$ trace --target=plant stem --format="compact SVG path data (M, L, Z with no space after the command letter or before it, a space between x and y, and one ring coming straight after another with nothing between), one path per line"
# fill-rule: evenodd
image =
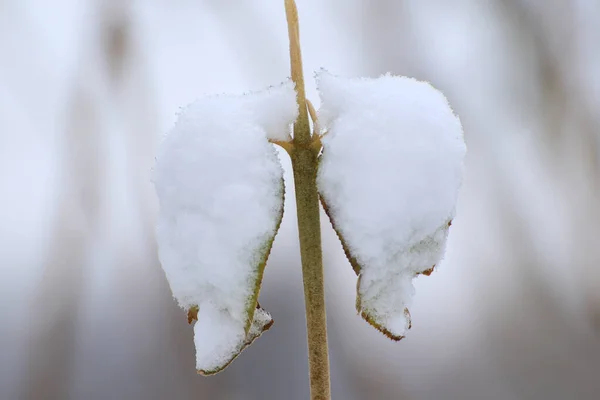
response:
M301 257L306 310L311 396L311 400L330 400L329 360L328 352L326 318L323 270L318 196L316 187L317 153L311 148L295 146L292 156L292 163L294 175Z
M305 93L299 37L299 29L297 9L294 0L285 0L285 4L290 44L291 74L296 86L299 115L294 125L294 138L290 153L294 177L301 258L306 312L311 400L330 400L330 385L324 283L322 256L319 201L316 182L319 149L312 144Z
M294 143L303 144L308 144L311 140L310 128L308 116L305 93L304 81L302 63L301 50L299 40L299 28L297 7L294 0L285 0L285 5L288 28L288 32L290 44L290 59L292 80L295 83L297 95L297 101L299 108L299 114L294 124Z

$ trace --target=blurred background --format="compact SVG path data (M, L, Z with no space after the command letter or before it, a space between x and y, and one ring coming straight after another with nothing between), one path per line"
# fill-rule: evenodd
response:
M179 108L205 93L243 92L282 82L289 74L283 0L0 0L0 400L208 399L308 399L308 379L303 298L290 163L285 154L280 154L287 178L286 214L267 267L260 302L275 318L275 325L224 372L210 379L195 375L192 330L173 299L157 259L153 232L157 205L149 174L157 141L172 125ZM431 277L418 277L412 329L405 340L394 344L363 322L354 310L355 277L326 218L322 219L334 399L457 399L596 399L600 397L600 213L600 2L593 0L558 1L504 0L409 1L379 0L298 0L308 96L318 106L312 72L322 67L342 76L378 76L386 71L430 81L445 93L462 120L469 149L464 182L445 260Z

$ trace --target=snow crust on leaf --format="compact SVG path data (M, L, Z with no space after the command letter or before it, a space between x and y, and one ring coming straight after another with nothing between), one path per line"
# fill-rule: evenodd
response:
M412 279L420 273L427 274L443 257L450 223L454 216L458 192L462 182L463 162L466 151L460 120L454 113L444 95L429 84L410 78L385 75L375 79L360 78L350 79L336 77L324 71L316 75L322 103L318 118L328 133L322 138L323 150L319 164L317 183L323 205L359 278L357 288L357 310L367 321L392 339L400 340L411 326L408 309L414 290Z
M225 368L248 346L273 324L273 320L269 313L261 308L256 309L252 323L247 333L240 331L226 313L209 304L201 309L198 314L198 321L194 327L194 339L197 351L196 356L196 368L201 375L210 375L220 372Z
M298 107L296 97L295 85L293 81L289 80L282 84L270 87L260 92L256 92L244 97L253 104L253 113L257 123L264 128L267 138L276 141L291 141L290 128L290 123L296 120L298 113Z
M283 214L284 193L283 172L273 145L266 138L289 136L290 125L296 117L297 109L293 84L288 82L261 92L241 96L225 95L204 97L184 108L179 115L174 127L164 138L158 148L153 178L159 202L159 213L156 233L159 257L174 297L182 308L188 312L190 321L198 319L194 327L198 370L213 371L225 366L269 324L264 311L256 311L259 290L265 265Z

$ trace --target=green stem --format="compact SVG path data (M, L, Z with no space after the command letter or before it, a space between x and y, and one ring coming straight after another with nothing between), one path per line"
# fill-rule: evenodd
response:
M306 311L311 396L311 400L330 400L329 360L328 352L323 269L318 195L316 187L317 155L313 148L295 146L292 156L292 163L294 175L301 257Z
M298 13L294 0L285 0L285 4L290 44L291 74L296 86L299 115L294 125L294 137L292 147L288 151L291 157L294 176L300 247L306 312L311 400L331 400L330 384L324 285L324 278L322 258L319 199L316 184L317 164L320 145L315 147L311 135L305 93L299 37Z

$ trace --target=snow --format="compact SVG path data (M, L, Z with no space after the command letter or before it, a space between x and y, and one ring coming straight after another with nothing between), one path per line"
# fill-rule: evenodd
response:
M200 373L206 375L213 374L220 371L230 364L242 351L272 325L273 321L269 313L260 308L256 309L253 322L247 334L239 329L235 321L209 303L201 308L198 313L198 320L194 327L194 339L196 347L197 369Z
M420 273L427 274L443 257L450 224L454 216L458 192L462 181L463 161L466 151L460 120L454 113L444 95L429 84L410 78L385 75L376 79L358 78L354 79L340 78L323 71L316 75L322 103L318 118L327 133L322 139L323 151L320 161L317 182L323 204L359 278L357 289L357 310L367 321L394 340L402 339L411 323L408 309L414 290L411 280Z
M298 113L298 107L296 97L295 85L292 80L288 80L280 85L270 87L263 91L255 93L249 97L254 106L253 111L257 122L265 129L268 139L278 141L290 141L291 139L289 124L296 120Z
M282 217L284 196L283 171L273 145L268 142L268 138L286 139L297 112L294 85L287 82L279 86L242 96L222 95L201 98L182 110L173 129L165 136L158 148L153 178L159 202L157 237L159 258L174 296L182 308L188 311L198 309L198 321L194 327L198 371L215 371L235 357L247 343L257 337L271 318L263 311L255 312L259 288L265 263Z

